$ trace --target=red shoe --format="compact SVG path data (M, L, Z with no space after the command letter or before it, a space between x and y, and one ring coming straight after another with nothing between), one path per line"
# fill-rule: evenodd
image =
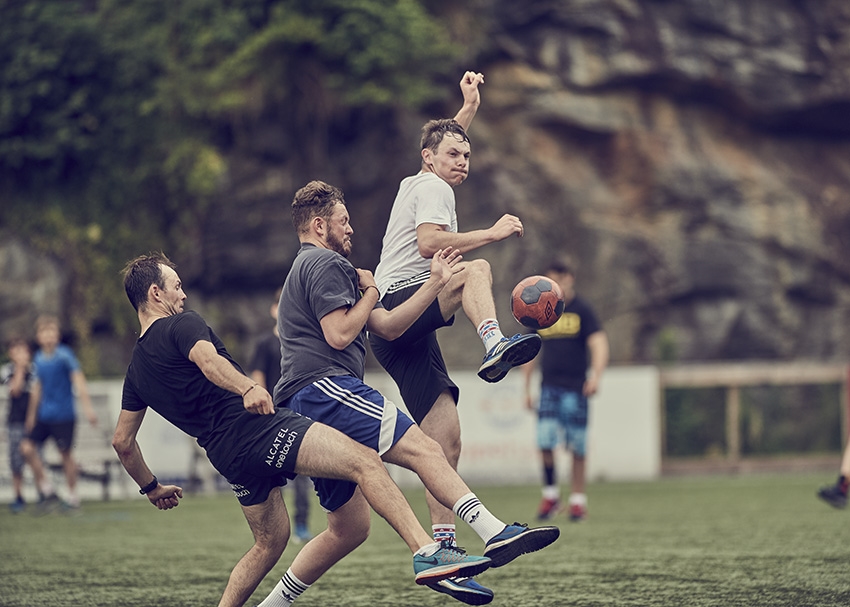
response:
M560 499L556 498L555 499L543 498L540 503L537 516L538 520L547 520L552 518L557 514L560 509L561 505Z
M569 507L569 520L573 522L581 522L586 518L587 514L587 509L585 505L579 504L571 504Z

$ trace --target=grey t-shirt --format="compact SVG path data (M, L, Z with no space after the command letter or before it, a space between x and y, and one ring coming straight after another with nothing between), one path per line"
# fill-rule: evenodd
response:
M339 351L330 346L325 339L320 322L323 317L336 309L352 307L360 298L359 281L355 268L345 257L334 251L309 244L302 244L284 284L278 311L278 328L282 346L282 375L274 390L274 403L280 406L301 388L321 378L343 375L352 375L362 380L364 376L366 346L365 329L343 350Z

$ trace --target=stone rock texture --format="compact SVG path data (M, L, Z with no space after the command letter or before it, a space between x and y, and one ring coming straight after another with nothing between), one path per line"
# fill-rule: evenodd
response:
M488 227L507 211L523 218L526 236L487 246L468 257L485 257L492 265L499 314L507 334L521 329L508 314L510 288L522 277L542 272L553 253L566 253L578 261L578 291L595 306L610 336L614 363L647 363L659 360L800 359L847 360L850 356L850 4L843 0L539 0L521 3L508 0L477 0L457 22L468 30L467 67L485 73L482 105L470 131L473 152L471 178L456 191L461 230ZM269 328L268 298L284 278L297 247L287 208L296 189L312 178L321 178L345 189L355 231L354 265L374 269L386 220L399 180L418 170L418 128L428 117L453 115L461 100L455 83L448 82L449 98L429 116L399 109L384 116L347 115L331 124L325 162L311 167L299 161L297 144L267 124L230 151L229 180L208 219L198 257L181 261L191 306L205 314L245 364L255 341ZM476 368L483 353L471 324L461 317L453 328L439 332L450 367Z

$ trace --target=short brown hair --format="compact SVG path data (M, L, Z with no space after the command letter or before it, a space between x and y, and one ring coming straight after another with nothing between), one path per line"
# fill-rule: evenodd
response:
M428 122L422 127L421 134L421 150L429 149L436 153L439 146L446 134L452 134L464 142L469 142L468 136L463 128L458 122L453 119L435 119Z
M345 204L344 195L341 189L319 180L315 180L308 183L297 191L292 202L292 222L298 234L306 234L309 230L309 222L314 217L320 217L329 221L332 215L335 205L339 203Z
M165 288L161 265L175 269L176 265L168 259L163 252L152 252L137 257L127 263L122 271L124 288L130 302L136 311L146 308L148 290L154 283L161 288Z

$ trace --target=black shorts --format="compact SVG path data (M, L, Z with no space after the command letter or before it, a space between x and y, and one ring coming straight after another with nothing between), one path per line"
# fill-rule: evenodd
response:
M286 408L279 408L270 419L266 429L239 458L238 467L240 472L225 475L241 505L248 506L264 503L273 489L285 486L286 482L297 476L294 471L298 454L305 432L315 422Z
M73 445L76 423L75 419L70 421L56 422L51 423L38 420L27 438L40 447L48 438L52 437L56 444L57 449L61 452L66 452L70 451Z
M451 392L456 404L459 397L459 388L449 377L436 336L436 329L454 324L454 317L444 320L436 299L405 333L394 341L387 341L370 333L369 341L376 358L397 384L404 403L416 423L420 424L432 407L441 393L447 390ZM421 286L421 282L407 286L393 285L381 300L384 307L390 310L409 299Z

